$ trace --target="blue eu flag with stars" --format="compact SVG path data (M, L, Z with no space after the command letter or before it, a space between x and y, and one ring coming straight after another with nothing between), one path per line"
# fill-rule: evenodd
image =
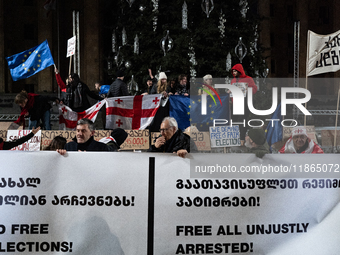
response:
M11 56L6 58L12 76L13 82L18 80L27 78L54 64L53 58L47 41L46 39L44 42L39 45L35 47L17 54Z
M170 106L169 115L177 120L179 128L183 130L188 126L193 125L197 127L199 131L209 131L209 127L213 125L213 119L220 119L227 120L228 122L225 126L229 125L229 98L229 94L220 95L221 103L215 96L215 100L207 95L207 114L202 116L201 111L202 103L201 96L192 96L188 97L184 96L170 96L169 100L170 102Z

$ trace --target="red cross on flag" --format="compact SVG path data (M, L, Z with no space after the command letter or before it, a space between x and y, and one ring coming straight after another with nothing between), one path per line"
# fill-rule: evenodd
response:
M82 112L76 112L72 111L72 109L65 105L60 105L58 106L59 110L59 129L62 130L73 130L76 128L78 119L87 118L95 122L98 113L102 106L104 105L106 101L102 100L86 110Z
M137 129L141 130L146 128L152 121L156 113L160 106L161 94L153 94L151 95L140 95L134 96L116 97L108 98L106 108L106 128L111 129L117 128L130 129Z

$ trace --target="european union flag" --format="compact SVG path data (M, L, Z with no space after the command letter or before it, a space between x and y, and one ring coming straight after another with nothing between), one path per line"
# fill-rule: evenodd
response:
M199 131L209 131L209 127L213 125L213 119L223 119L228 120L228 126L229 124L229 94L225 95L220 95L221 100L222 104L218 100L214 101L212 97L207 96L207 114L202 116L201 111L201 102L202 104L201 96L192 96L188 97L184 96L169 96L170 106L169 115L177 120L179 128L182 130L191 125L195 125Z
M201 96L192 96L191 99L190 109L190 113L191 118L190 119L191 125L195 125L199 131L209 131L209 127L213 125L213 119L221 119L229 121L225 126L229 125L230 118L229 111L229 94L225 94L220 96L221 102L219 100L215 100L216 97L213 98L208 95L207 96L206 108L207 110L206 115L201 115L202 104L202 100Z
M190 107L189 109L190 103L190 97L181 95L173 95L169 97L169 98L170 103L169 112L170 117L174 117L176 120L178 124L178 128L182 130L184 130L188 127L190 126Z
M17 54L11 56L6 58L12 77L14 81L27 78L48 67L54 64L53 58L51 53L49 47L47 40L35 47Z
M267 140L268 145L270 146L270 151L271 149L271 145L277 142L282 140L283 132L283 128L281 124L282 119L281 110L281 102L273 114L271 119L274 120L275 118L275 121L270 121L270 124L269 122L265 131L265 135Z

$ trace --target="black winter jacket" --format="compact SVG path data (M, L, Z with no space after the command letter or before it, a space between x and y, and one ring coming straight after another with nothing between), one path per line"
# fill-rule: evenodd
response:
M151 152L166 152L171 153L176 152L181 149L184 149L190 152L190 136L184 133L179 129L178 129L172 137L163 145L159 148L156 148L153 144L149 150Z
M117 78L111 85L108 93L107 97L113 97L128 96L129 94L127 89L127 85L120 79Z
M91 105L87 97L87 95L96 100L102 100L102 98L98 95L91 91L90 90L86 84L80 82L77 86L71 85L67 86L66 91L66 97L65 104L70 107L73 111L77 112L81 112L91 107Z
M79 151L77 150L86 151L110 151L111 149L105 144L101 142L95 141L92 135L87 142L83 143L77 143L76 137L70 142L65 145L65 146L66 151Z

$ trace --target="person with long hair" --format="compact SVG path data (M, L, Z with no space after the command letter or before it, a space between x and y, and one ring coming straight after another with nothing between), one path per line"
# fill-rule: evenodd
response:
M91 91L90 90L87 85L80 80L79 76L75 73L71 73L69 76L69 84L67 85L66 92L66 98L64 103L72 109L73 111L77 112L81 112L91 107L91 105L87 97L88 96L96 100L102 100L102 98L98 95Z
M64 149L65 145L67 142L66 138L65 138L60 135L59 136L55 136L50 143L45 149L46 150L50 150L54 151L58 149Z
M151 94L161 94L165 97L167 96L168 88L167 77L165 73L164 72L160 72L159 74L159 78L157 82L156 86L154 86L152 91Z

